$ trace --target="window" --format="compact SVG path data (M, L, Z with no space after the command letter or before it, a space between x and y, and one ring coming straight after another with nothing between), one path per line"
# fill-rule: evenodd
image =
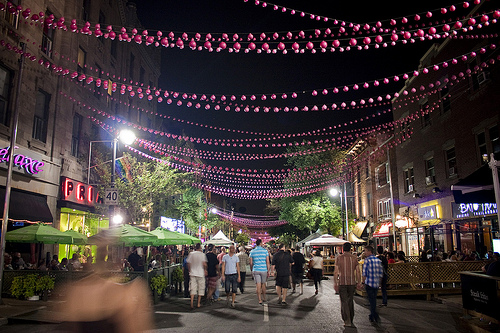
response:
M82 5L82 20L86 21L90 21L90 0L83 0Z
M49 106L51 95L44 91L40 89L37 93L36 100L35 111L32 136L33 138L45 143L46 142L49 110Z
M391 210L391 200L389 199L382 199L384 200L380 200L377 202L378 214L378 220L380 221L389 219L392 217Z
M45 21L44 23L43 32L42 36L42 40L41 49L44 54L50 58L52 58L53 46L54 34L54 30L52 26L49 26ZM48 10L46 16L51 15L51 14Z
M414 190L414 171L413 167L412 167L405 170L404 171L404 175L405 191L406 193L413 192Z
M85 74L86 70L86 57L87 53L80 47L78 50L78 54L77 58L78 64L77 70L78 74Z
M498 126L495 126L489 129L489 136L493 153L498 154L500 151L500 144L499 131Z
M376 181L377 187L381 187L385 186L388 182L387 165L387 163L384 163L376 168L375 173L376 177Z
M139 84L143 84L145 79L145 70L141 65L140 69L140 73Z
M95 85L94 90L94 96L98 99L100 99L102 89L101 87L97 87L97 85ZM102 73L101 75L102 70L101 67L96 64L95 66L96 72L98 78L101 78Z
M449 88L446 86L447 87L442 88L440 92L441 106L441 110L442 114L443 114L451 110L451 104L449 92Z
M135 57L134 54L131 53L130 56L129 73L129 77L132 81L133 78L134 72L135 61Z
M456 159L455 147L451 147L445 151L446 163L448 170L448 175L449 177L454 176L458 173L456 168L457 164Z
M91 141L95 141L99 140L100 136L99 133L99 127L97 125L93 124L91 126L91 135L90 139Z
M5 19L10 25L16 29L18 28L19 20L19 15L17 11L13 13L10 13L9 10L5 10ZM16 7L19 5L19 1L17 0L11 0L10 3L12 3L13 6Z
M477 134L477 142L480 158L483 163L487 163L488 159L486 159L486 160L482 158L484 155L488 155L487 145L486 138L486 133L484 132L480 132L482 133Z
M110 52L114 59L118 58L117 57L117 41L115 40L111 40L110 38Z
M433 157L426 160L425 159L426 177L426 185L430 185L435 183L435 164L434 159Z
M427 100L422 104L421 105L421 120L422 128L424 128L430 125L431 124L430 117L429 105Z
M75 114L73 120L72 138L71 145L71 155L75 157L78 157L79 151L79 146L81 131L82 116L76 113Z
M9 102L10 90L12 74L11 71L0 65L0 123L5 124L3 125L9 126L10 117Z
M101 29L104 29L106 22L106 18L103 12L101 11L99 11L99 16L98 21L99 25L100 23ZM104 43L104 38L102 36L97 39L102 43Z

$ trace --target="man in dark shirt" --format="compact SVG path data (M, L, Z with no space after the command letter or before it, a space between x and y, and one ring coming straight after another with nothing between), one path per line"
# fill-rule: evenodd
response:
M206 255L207 259L207 281L206 286L207 284L208 292L206 301L209 305L212 300L212 296L217 288L217 284L219 277L219 262L214 250L215 248L213 244L209 244Z
M276 289L278 296L278 304L284 305L288 304L286 302L287 289L289 288L290 272L290 265L294 262L292 258L291 254L285 251L285 244L280 244L279 248L279 252L273 256L272 264L275 269L276 273Z
M388 261L386 257L383 253L384 253L383 247L378 245L377 250L377 254L378 252L377 258L381 260L384 272L381 282L382 303L380 306L387 306L387 301L388 301L387 297L387 293L388 267Z
M296 285L299 284L300 286L300 291L299 295L303 295L303 277L305 260L304 256L300 251L300 247L297 246L295 251L292 256L292 258L294 262L291 269L292 269L292 285L293 289L292 292L293 294L296 290Z
M141 258L137 253L137 249L134 245L132 252L128 257L128 261L134 270L135 271L140 271L139 262Z

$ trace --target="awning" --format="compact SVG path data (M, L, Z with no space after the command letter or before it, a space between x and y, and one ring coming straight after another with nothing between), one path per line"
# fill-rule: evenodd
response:
M9 220L37 222L53 222L53 218L47 203L47 197L36 194L20 191L15 189L11 189L10 203L9 208ZM5 187L0 187L0 196L4 201L5 195ZM3 217L4 204L1 204L0 211Z
M302 240L298 242L297 243L298 246L304 246L306 242L310 241L311 240L315 239L321 236L321 234L317 232L311 234Z
M392 222L385 222L387 223L382 223L377 226L375 232L373 233L373 237L386 237L390 236L390 229L392 226Z
M360 238L364 231L368 222L369 221L358 221L352 230L352 233L358 238Z
M366 241L357 237L352 230L350 233L349 231L349 236L348 238L349 242L356 244L365 243Z
M490 203L495 202L495 196L493 186L493 180L492 171L489 166L485 164L468 176L460 180L455 184L451 186L455 202L458 203Z

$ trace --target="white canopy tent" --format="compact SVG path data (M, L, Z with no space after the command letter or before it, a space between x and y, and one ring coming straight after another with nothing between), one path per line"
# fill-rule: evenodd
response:
M209 240L204 243L204 245L207 245L212 244L216 246L227 246L234 245L234 241L233 243L227 236L225 236L221 229L219 232Z
M304 244L307 246L337 246L342 245L348 241L344 240L335 237L329 234L325 234L315 239L309 241Z

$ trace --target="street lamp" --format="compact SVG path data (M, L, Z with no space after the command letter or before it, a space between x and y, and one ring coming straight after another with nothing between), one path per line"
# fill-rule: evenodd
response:
M345 183L344 186L344 193L340 192L339 190L335 188L330 188L329 193L332 197L336 197L338 194L340 198L341 214L341 220L343 220L343 198L344 196L345 208L345 214L346 218L345 221L345 226L343 227L344 231L344 236L347 241L348 239L348 232L349 234L348 227L348 222L347 201L346 192Z

